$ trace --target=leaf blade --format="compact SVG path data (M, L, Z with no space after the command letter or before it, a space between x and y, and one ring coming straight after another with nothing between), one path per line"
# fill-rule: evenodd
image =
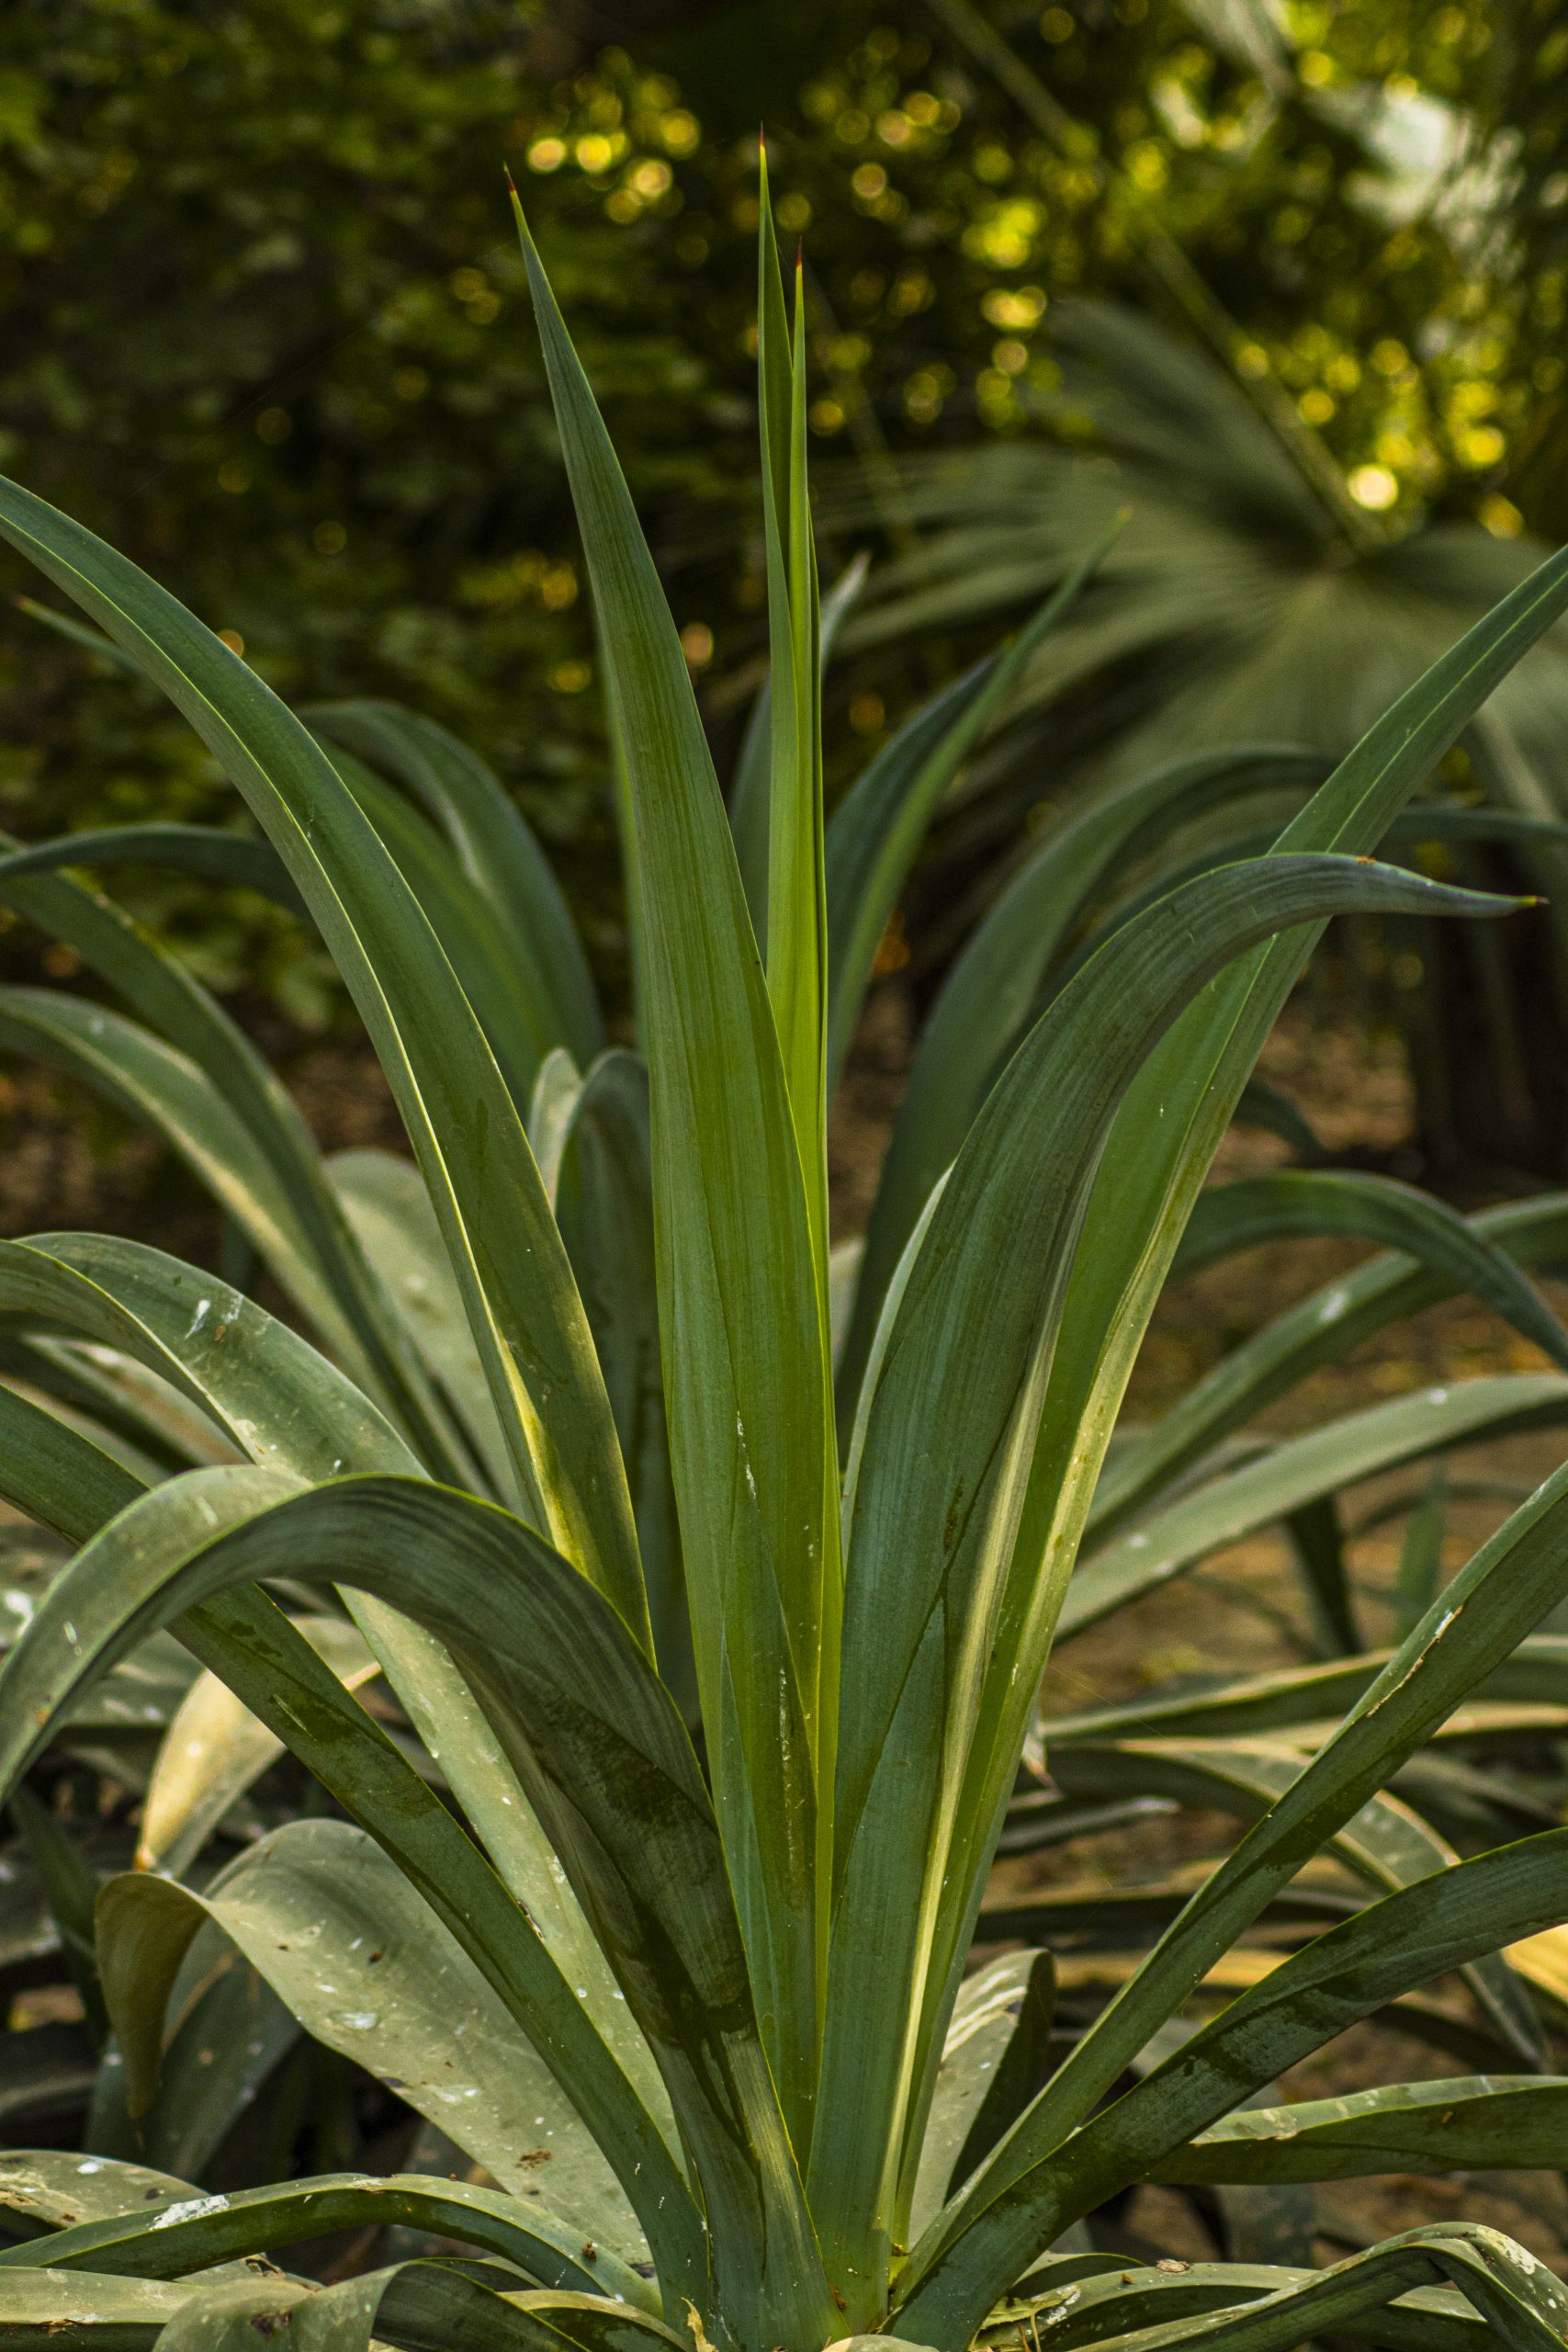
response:
M657 1249L671 1453L710 1759L766 2043L795 2139L807 2144L816 2075L827 1818L818 1798L833 1720L840 1580L825 1311L814 1270L810 1216L780 1048L718 789L682 653L629 493L519 208L518 218L555 407L596 600L612 711L626 771L638 929L639 999L651 1082Z

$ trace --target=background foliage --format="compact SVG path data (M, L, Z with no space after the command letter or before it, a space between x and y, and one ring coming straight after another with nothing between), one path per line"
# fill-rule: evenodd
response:
M1554 168L1568 43L1539 0L1384 0L1350 9L1247 0L1079 0L1077 6L800 5L759 40L755 0L520 9L501 0L256 0L195 12L146 0L17 0L0 24L0 462L168 578L287 694L389 693L458 728L499 765L560 859L607 977L624 958L617 908L604 899L608 818L591 639L555 446L500 196L502 161L518 170L723 730L761 646L759 519L740 500L750 452L755 124L767 122L783 224L808 251L818 464L840 448L871 481L877 538L908 558L913 532L887 458L919 447L1030 433L1082 440L1092 428L1070 410L1050 421L1052 309L1065 295L1108 291L1195 336L1153 247L1173 239L1235 328L1235 365L1285 393L1371 514L1400 526L1433 514L1475 516L1499 536L1560 535L1565 178ZM0 632L0 680L12 718L0 760L0 807L28 833L179 804L195 816L215 805L212 774L148 696L18 617ZM258 904L144 881L140 896L217 980L259 979L295 1019L320 1021L331 1002L325 967ZM844 733L874 741L894 695L939 674L967 648L935 638L917 656L862 654L837 684Z

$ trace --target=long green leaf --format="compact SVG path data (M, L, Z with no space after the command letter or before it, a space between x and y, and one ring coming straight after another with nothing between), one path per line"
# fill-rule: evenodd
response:
M1186 1218L1263 1042L1317 933L1310 928L1280 938L1213 982L1151 1055L1120 1111L1077 1250L1013 1552L998 1611L961 1813L969 1826L964 1850L951 1855L939 1965L952 1985L960 1971L1059 1606L1132 1366ZM1478 624L1382 717L1279 840L1277 854L1316 849L1367 854L1500 680L1568 605L1568 555L1555 556Z
M593 588L610 700L626 775L638 925L639 1001L651 1082L656 1238L670 1434L709 1760L765 2041L794 2139L809 2141L818 2033L828 1820L818 1793L830 1781L836 1702L840 1576L826 1316L813 1269L810 1215L779 1045L716 782L680 644L624 478L519 210L518 216L557 415Z
M993 1078L1030 1019L1044 978L1089 900L1115 860L1134 856L1152 828L1175 827L1238 793L1320 781L1325 765L1316 755L1285 747L1244 746L1171 764L1074 817L1045 838L985 918L948 974L921 1031L869 1221L856 1312L840 1369L841 1410L849 1409L858 1390L870 1333L887 1279L932 1184L955 1156Z
M1107 1461L1087 1519L1091 1532L1108 1531L1131 1510L1315 1370L1343 1360L1369 1337L1461 1288L1453 1275L1415 1266L1404 1257L1382 1256L1340 1277L1290 1308L1234 1351L1152 1427L1134 1434ZM1559 1194L1511 1204L1469 1221L1478 1237L1522 1265L1551 1265L1568 1248L1568 1203Z
M1201 1558L1342 1487L1490 1431L1501 1435L1534 1427L1553 1427L1568 1417L1568 1382L1556 1374L1504 1374L1396 1398L1310 1430L1175 1502L1084 1558L1068 1589L1058 1620L1058 1640L1080 1632Z
M288 865L367 1024L437 1207L525 1494L534 1496L544 1525L646 1636L646 1612L628 1500L611 1417L579 1299L521 1124L473 1015L408 885L321 750L249 667L143 573L88 532L15 484L0 483L0 533L68 593L175 701L231 778Z
M604 1045L604 1030L584 951L558 883L531 829L493 773L459 740L434 722L389 702L358 700L308 707L302 715L307 723L404 786L445 833L470 883L489 900L504 930L524 986L536 1008L540 1035L566 1046L584 1068Z
M417 1481L353 1477L278 1501L276 1476L247 1469L194 1473L136 1501L85 1549L51 1589L0 1678L0 1789L28 1761L64 1703L153 1624L273 1572L371 1590L447 1644L513 1759L659 2062L706 2205L716 2303L760 2337L781 2319L822 2326L830 2306L757 2028L724 1855L702 1777L678 1714L621 1619L601 1594L519 1521L497 1508Z
M766 679L750 711L731 778L728 811L740 875L760 949L765 954L768 880L768 842L772 741L772 695ZM865 582L870 557L863 550L854 557L821 599L819 619L820 659L825 673L838 633Z
M149 2205L144 2187L120 2214L62 2230L42 2246L35 2240L0 2250L0 2268L35 2266L41 2255L52 2269L91 2270L121 2277L178 2278L241 2256L254 2255L336 2230L400 2225L428 2230L515 2263L541 2284L617 2295L635 2308L657 2309L645 2279L606 2249L596 2245L592 2264L583 2259L584 2233L557 2222L538 2203L461 2182L402 2174L369 2178L360 2174L325 2177L213 2196L184 2191Z
M804 293L797 265L793 338L786 319L764 153L760 169L758 366L770 642L770 748L768 882L765 960L769 992L801 1159L818 1285L825 1311L827 1242L826 1070L828 964L823 855L823 803L818 594L807 481Z
M181 1635L298 1756L379 1844L441 1918L533 2042L604 2146L667 2270L689 2279L701 2251L696 2215L663 2143L668 2106L645 2044L610 1985L602 1956L571 1898L546 1900L557 1873L547 1849L537 1857L523 1842L544 1846L538 1830L520 1823L504 1844L491 1826L498 1808L486 1808L495 1869L487 1864L399 1749L307 1663L283 1613L250 1597L230 1595L181 1620Z
M204 1920L220 1928L314 2039L378 2075L489 2171L522 2208L562 2227L603 2243L626 2260L647 2257L632 2209L611 2169L525 2034L398 1867L364 1832L339 1821L289 1821L251 1847L198 1894L147 1871L110 1879L98 1897L97 1939L107 1997L125 2059L132 2114L145 2110L156 2080L164 2016L181 1963Z
M829 1085L841 1071L879 943L942 797L986 729L1000 713L1037 647L1083 593L1116 536L1113 530L1071 570L1012 640L933 699L877 755L837 808L825 837L825 865L829 998L828 1062Z
M1395 2085L1294 2105L1246 2109L1214 2125L1159 2165L1157 2177L1168 2181L1296 2180L1355 2177L1382 2173L1439 2173L1461 2169L1562 2168L1568 2164L1568 2080L1486 2076Z
M930 2278L933 2302L955 2310L998 2291L998 2250L1025 2211L1039 2211L1027 2183L1043 2179L1063 2143L1130 2061L1274 1894L1366 1801L1568 1590L1568 1472L1561 1472L1524 1505L1457 1577L1331 1739L1214 1872L1089 2031L969 2191L912 2258L909 2286ZM1271 2080L1279 2066L1272 2062L1256 2080ZM1422 1892L1418 1886L1390 1901L1411 1901Z
M0 1306L41 1314L143 1360L205 1407L255 1463L305 1480L331 1477L342 1470L404 1470L413 1466L405 1448L374 1408L303 1340L237 1294L141 1245L95 1237L47 1237L30 1246L0 1245ZM647 2052L628 2035L602 1956L511 1764L499 1750L475 1697L437 1641L371 1596L349 1594L350 1609L489 1849L507 1886L552 1949L539 1997L558 2017L558 1975L580 1989L597 2032L635 2075ZM222 1672L254 1712L298 1750L302 1731L298 1717L269 1703L278 1629L244 1628L256 1657L238 1684L234 1658L197 1647L205 1663ZM342 1694L305 1643L284 1664L310 1689L312 1717ZM403 1782L381 1783L378 1833L400 1810L417 1820L417 1778L405 1767ZM104 1496L102 1471L90 1490L100 1516L65 1531L87 1535L130 1498L123 1478ZM305 1758L328 1785L344 1793L326 1729ZM599 2056L570 2013L558 2028L593 2077ZM423 1884L441 1883L439 1851L428 1857ZM613 2081L600 2090L611 2111L619 2094ZM491 1943L507 1936L491 1922Z
M835 1906L823 2068L836 2096L811 2171L814 2211L829 2217L829 2269L854 2315L868 2318L885 2293L903 2138L919 2123L909 2097L931 2051L952 1962L944 1951L932 2001L928 1971L991 1634L1031 1471L1038 1415L1085 1202L1116 1106L1151 1047L1206 980L1254 940L1324 907L1404 903L1420 886L1369 861L1273 858L1202 876L1116 934L1040 1019L971 1128L915 1258L866 1412L865 1440L849 1509L844 1728L835 1796ZM886 1917L916 1923L896 1963L886 1951ZM1481 912L1485 901L1452 893L1451 910ZM995 1840L995 1798L983 1826Z
M1437 1197L1384 1177L1342 1170L1300 1171L1286 1170L1208 1188L1200 1194L1171 1267L1170 1279L1176 1282L1241 1251L1276 1239L1329 1234L1381 1243L1430 1266L1496 1309L1562 1369L1568 1369L1568 1334L1540 1293L1496 1245Z

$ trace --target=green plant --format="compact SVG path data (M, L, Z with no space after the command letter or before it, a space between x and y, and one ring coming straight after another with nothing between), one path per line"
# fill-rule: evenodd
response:
M1543 557L1540 542L1495 537L1473 521L1422 514L1403 529L1355 539L1224 368L1152 318L1104 302L1073 301L1051 313L1061 390L1021 396L1043 432L908 459L899 486L922 542L882 570L849 635L860 645L998 619L1030 604L1073 566L1077 549L1125 506L1130 515L1089 592L1029 666L1014 707L1015 740L962 830L969 858L982 843L1005 869L1048 755L1054 797L1067 806L1141 775L1174 740L1193 756L1242 742L1300 745L1339 758L1391 699ZM1444 1029L1442 1053L1458 1102L1414 1052L1424 1139L1436 1159L1455 1142L1558 1175L1563 1163L1562 1120L1552 1073L1560 1050L1562 982L1472 933L1453 946L1408 923L1404 945L1427 965L1426 1012L1393 998L1394 1017ZM1464 730L1466 806L1438 824L1450 875L1491 883L1519 869L1561 901L1564 810L1557 750L1568 698L1563 637L1554 630ZM1480 1020L1488 1050L1472 1054L1445 994ZM845 494L844 512L863 524L875 502L865 491ZM1554 916L1549 933L1560 964L1564 933ZM1080 429L1057 437L1064 413Z
M214 1877L113 1876L72 1945L118 2038L94 2126L126 2156L21 2158L25 2209L52 2237L0 2253L0 2338L205 2345L288 2326L301 2343L813 2346L870 2329L957 2350L1023 2280L1061 2343L1285 2345L1326 2328L1390 2341L1557 2343L1568 2296L1496 2233L1431 2226L1317 2275L1231 2267L1180 2276L1060 2250L1076 2220L1152 2172L1205 2179L1301 2135L1308 2166L1357 2170L1366 2149L1330 2118L1224 2119L1294 2056L1405 1990L1568 1917L1568 1833L1552 1832L1415 1877L1340 1920L1106 2106L1214 1963L1568 1591L1568 1473L1547 1483L1476 1555L1052 2072L1038 2026L1050 1963L1031 1954L996 2103L985 2037L946 2035L1041 1679L1136 1343L1257 1052L1323 920L1359 908L1485 915L1504 905L1374 864L1370 851L1461 726L1568 601L1568 560L1521 586L1379 721L1263 857L1197 876L1117 929L1054 996L979 1102L892 1266L837 1438L824 1152L825 1092L924 815L1035 634L921 716L823 825L818 601L804 460L804 355L764 231L760 332L773 688L738 794L736 857L673 626L602 424L525 231L561 435L592 576L632 885L642 1064L610 1051L548 869L486 775L448 736L382 707L337 707L306 727L173 599L89 533L14 485L0 489L0 529L174 699L236 784L276 854L167 833L138 853L245 859L309 907L375 1040L418 1161L359 1160L330 1185L288 1100L210 1001L45 848L7 861L6 895L75 944L140 1017L46 991L6 993L6 1039L96 1074L177 1138L331 1355L227 1282L134 1244L59 1234L0 1247L0 1298L12 1335L0 1479L17 1506L80 1548L51 1575L0 1681L7 1787L146 1635L167 1626L353 1817L289 1820ZM128 2161L161 2067L199 2060L183 2029L250 1980L326 2047L358 2057L500 2184L343 2175L208 2197ZM1560 2141L1568 2084L1379 2096L1411 2163L1448 2164L1454 2129L1529 2162ZM1254 1217L1351 1216L1485 1290L1563 1348L1507 1259L1435 1209L1340 1193L1325 1204L1253 1203ZM322 2288L231 2266L328 2230L388 2222L463 2245ZM455 1804L344 1687L359 1668L296 1617L305 1593L339 1596ZM161 1854L196 1851L244 1765L167 1810ZM194 1467L174 1399L195 1408L236 1459ZM62 1921L81 1910L47 1826L31 1822ZM1170 1435L1143 1496L1173 1485Z

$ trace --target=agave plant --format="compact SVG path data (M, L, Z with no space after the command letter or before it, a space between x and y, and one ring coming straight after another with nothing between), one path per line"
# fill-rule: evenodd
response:
M478 763L439 730L376 705L294 717L241 660L128 560L17 486L0 485L0 528L186 715L240 791L265 842L182 832L15 853L1 877L9 901L69 941L137 1015L51 991L6 993L6 1040L96 1078L180 1144L320 1342L203 1270L107 1236L50 1235L0 1247L2 1490L41 1528L34 1608L0 1679L0 1778L8 1788L167 1631L200 1666L194 1775L177 1716L150 1787L141 1867L109 1877L85 1923L80 1871L30 1811L34 1858L116 2041L96 2081L92 2154L17 2152L0 2192L34 2234L0 2252L0 2339L212 2346L288 2328L301 2345L813 2347L871 2333L957 2351L1017 2294L1061 2344L1288 2346L1326 2332L1397 2344L1561 2344L1568 2294L1509 2240L1472 2225L1426 2226L1328 2267L1130 2265L1080 2244L1076 2225L1133 2183L1325 2177L1563 2158L1568 2084L1538 2073L1392 2087L1341 2113L1243 2104L1345 2026L1459 1970L1509 2047L1539 2051L1522 1981L1495 1954L1568 1918L1568 1831L1456 1858L1433 1841L1395 1850L1385 1789L1455 1713L1545 1661L1522 1645L1568 1590L1568 1472L1540 1488L1427 1606L1389 1658L1350 1657L1309 1696L1224 1692L1211 1713L1300 1730L1326 1691L1339 1721L1252 1769L1252 1825L1065 2049L1047 2033L1049 1955L964 1973L1054 1638L1137 1584L1117 1526L1172 1574L1243 1518L1223 1439L1310 1359L1310 1336L1265 1334L1233 1385L1106 1457L1136 1347L1193 1211L1211 1158L1317 929L1346 910L1486 917L1507 904L1372 862L1371 852L1461 728L1568 602L1568 560L1526 582L1381 718L1261 857L1204 870L1111 928L1023 1029L960 1035L943 1165L863 1263L837 1370L825 1108L883 926L932 801L1062 600L1002 659L919 715L825 824L818 729L822 638L804 469L804 345L763 227L760 337L772 686L727 820L677 637L614 454L525 229L522 234L593 589L625 824L643 1060L604 1046L581 951L533 842ZM287 1096L209 997L66 866L87 854L164 856L289 894L319 926L374 1041L415 1155L321 1167ZM337 2174L213 2195L143 2164L148 2118L199 2104L205 2077L262 2080L275 2016L364 2066L490 2177ZM1562 1358L1564 1340L1514 1261L1562 1250L1560 1203L1506 1248L1432 1205L1308 1178L1316 1194L1251 1195L1253 1227L1347 1219L1402 1253L1319 1326L1323 1351L1446 1283L1478 1287ZM1371 1854L1376 1898L1342 1912L1190 2034L1190 1999L1321 1851ZM189 1867L219 1817L282 1747L342 1808L282 1823L218 1871ZM254 2261L334 2229L412 2228L441 2247L320 2287ZM1427 1399L1426 1431L1251 1498L1265 1520L1457 1434ZM1085 1787L1128 1726L1077 1720L1059 1736ZM1564 1382L1480 1408L1562 1415ZM1170 1524L1196 1463L1208 1532ZM411 1731L354 1696L378 1668Z

